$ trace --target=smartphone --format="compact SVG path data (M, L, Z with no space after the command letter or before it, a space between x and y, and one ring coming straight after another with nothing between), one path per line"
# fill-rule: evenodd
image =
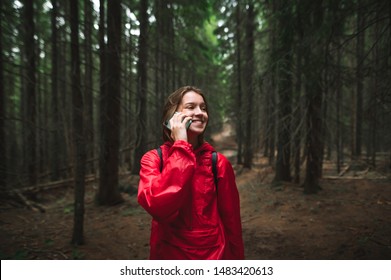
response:
M164 124L167 128L171 130L171 128L169 120L168 120L164 122ZM189 120L186 124L186 128L187 130L190 126L192 122L192 120ZM177 112L175 112L174 115L179 113Z

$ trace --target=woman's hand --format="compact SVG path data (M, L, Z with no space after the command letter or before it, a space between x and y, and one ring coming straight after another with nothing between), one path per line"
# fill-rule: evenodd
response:
M171 134L171 138L175 141L179 140L183 140L188 141L186 125L186 123L192 119L193 118L185 115L185 114L178 112L177 111L171 119L170 118Z

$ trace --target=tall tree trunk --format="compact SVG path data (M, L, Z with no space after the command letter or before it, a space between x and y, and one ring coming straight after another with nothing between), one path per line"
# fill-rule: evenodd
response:
M342 37L343 29L344 19L343 9L340 8L341 2L338 0L334 0L330 2L330 13L332 24L332 31L335 37L334 41L335 41L334 45L336 49L336 53L335 60L332 60L332 62L335 66L335 71L330 72L330 80L334 81L334 83L330 83L332 86L333 92L335 92L335 102L330 102L335 104L335 135L334 142L336 150L336 159L337 173L339 174L341 170L342 156L342 112L342 108L341 104L343 104L342 93L342 79L343 79L341 70L343 65L341 64L342 58L342 52L343 50L340 41Z
M356 114L355 119L355 135L352 136L355 138L354 144L355 143L353 154L354 158L361 157L362 137L363 109L363 101L364 79L364 59L365 55L364 51L365 41L365 26L364 9L363 5L362 0L358 0L357 25L357 33L358 31L356 46L356 103L352 106L356 106L355 111Z
M67 81L67 79L63 78L68 76L70 72L69 63L67 63L70 51L69 49L70 45L67 40L68 36L68 29L63 26L57 26L59 31L58 46L58 71L57 69L58 77L57 76L58 85L57 89L58 95L58 108L59 124L58 129L59 139L60 169L66 170L59 176L63 178L68 178L73 175L69 167L69 163L72 159L71 128L71 111L72 109L70 105L71 101L69 97L71 90ZM67 19L69 16L68 2L58 1L57 5L59 9L59 15L64 15Z
M148 0L140 0L140 25L139 48L137 68L138 79L137 80L137 110L138 114L136 135L137 139L136 143L134 160L133 164L132 173L134 174L138 174L140 170L140 160L143 155L147 150L147 89L147 55L148 51L147 38L148 16L147 12L148 6Z
M5 97L4 74L3 53L4 55L3 48L3 4L0 0L0 189L6 188L7 178L7 174L6 170L7 170L6 144L5 137L6 137L5 132L5 107L6 109L5 102L6 98Z
M155 62L156 66L155 73L155 82L156 108L155 121L159 131L162 131L162 106L165 96L173 90L170 85L170 76L169 65L174 62L170 55L172 51L170 47L172 32L171 28L173 19L172 12L168 6L172 7L170 3L172 1L165 1L155 0L155 7L156 26L158 35L155 39ZM157 134L159 138L156 139L157 143L161 142L161 134Z
M337 159L337 173L339 174L341 170L342 158L343 149L342 142L342 129L341 112L342 96L342 92L341 69L341 55L342 57L341 51L342 53L341 47L338 47L337 52L337 60L336 65L337 65L335 77L336 77L336 135L335 135Z
M123 156L124 161L127 170L131 170L132 160L131 146L132 144L133 134L135 125L134 118L134 74L132 70L134 61L134 48L135 50L133 39L131 36L126 36L124 44L124 53L126 54L124 59L123 68L125 73L126 79L123 80L123 84L122 88L126 89L122 93L121 91L122 97L121 101L123 110L122 109L123 114L121 117L123 121L121 124L121 131L123 139L125 139L125 147L129 148ZM130 24L134 21L130 18L128 20Z
M107 32L108 36L107 54L103 54L103 58L105 70L102 70L108 75L100 77L107 80L107 84L103 86L101 94L102 95L101 106L101 120L103 127L101 130L101 147L100 162L100 176L98 196L98 203L101 205L113 205L123 201L118 188L119 153L120 119L120 104L121 96L120 91L121 55L121 8L120 0L110 0L107 5Z
M381 46L378 42L379 42L381 34L381 26L379 20L377 20L374 26L373 38L373 42L377 42L373 48L373 82L372 80L373 86L371 93L370 107L371 115L370 117L371 129L370 135L371 139L371 164L376 168L376 153L378 149L379 144L378 133L379 115L378 108L378 101L380 98L379 96L381 92L380 69ZM376 8L376 18L380 18L379 14L381 13L378 6Z
M388 71L387 72L387 76L390 77L391 75L391 40L388 40L388 54L387 67ZM388 27L388 38L391 38L391 3L389 0L388 2L388 20L389 18ZM391 148L389 145L389 154L390 152L389 159L389 168L391 171ZM389 121L388 123L390 126L391 121Z
M241 48L242 48L241 39L241 6L239 1L235 9L235 28L236 58L236 70L237 82L236 105L236 140L238 145L237 164L243 164L243 154L242 156L243 148L243 113L242 115L243 105L242 76L242 59Z
M92 47L92 34L93 20L92 16L93 6L91 0L84 0L84 31L85 39L84 43L85 65L85 84L84 82L85 90L85 108L86 114L85 126L86 138L87 158L90 159L94 158L95 145L94 144L94 130L93 123L94 125L93 94L93 70ZM94 162L92 159L87 172L88 173L92 173L95 169Z
M58 4L57 0L52 0L52 7L53 5L51 16L51 28L52 32L51 36L52 56L51 61L52 65L51 70L51 92L52 98L51 102L52 126L51 143L50 145L52 150L51 155L51 180L58 180L60 177L60 135L60 120L58 104L59 103L58 96L58 42L58 30L57 26L58 8Z
M275 161L276 130L276 107L277 85L276 81L277 79L277 70L276 63L277 59L275 49L276 51L277 37L278 32L276 25L276 21L273 21L271 29L269 33L269 38L271 47L270 62L269 61L270 69L269 74L270 78L270 82L269 87L266 91L267 106L266 107L266 132L265 155L268 156L269 161L269 165L274 165ZM277 6L275 1L270 1L269 4L271 7L272 14L277 14Z
M71 70L72 92L73 135L74 153L74 179L75 185L74 190L75 194L74 213L74 226L73 231L72 244L80 245L84 243L83 233L84 219L84 205L85 183L85 164L86 158L85 145L84 128L83 105L83 98L81 88L79 42L79 17L78 0L71 0L70 5L71 42Z
M38 120L38 127L46 127L50 128L50 124L47 124L50 115L48 111L49 109L48 94L49 96L49 79L45 78L45 74L39 71L37 85L42 85L39 87L37 100L38 102L37 110ZM38 129L38 149L39 151L38 156L39 168L38 174L42 174L47 173L50 171L48 158L49 154L49 149L47 148L49 145L48 141L49 137L49 129ZM38 65L38 69L48 69L49 59L45 59L43 60L37 60L42 63L42 65ZM49 53L49 47L46 45L41 52Z
M107 48L105 40L106 34L106 11L105 13L106 0L100 0L99 13L99 29L98 33L99 41L99 60L100 64L99 77L99 92L100 96L99 101L99 188L103 187L107 183L103 179L105 175L106 169L106 159L107 155L106 148L106 139L107 129L106 114L107 96L108 92L107 87L107 77L108 73L107 68ZM102 188L102 192L98 191L97 198L98 202L100 200L99 196L104 197L104 192Z
M278 1L278 7L279 13L277 26L278 34L277 44L278 62L277 61L279 83L278 88L279 101L278 106L278 128L277 151L276 171L274 181L291 181L290 168L290 153L291 133L290 128L291 118L292 74L292 55L291 50L293 38L292 25L292 8L290 2L283 3L283 1Z
M162 75L163 71L160 68L162 64L163 58L163 48L162 50L163 42L162 37L164 33L163 22L164 16L163 18L164 1L154 0L155 9L155 13L157 33L158 34L155 39L155 48L154 52L155 60L154 79L155 93L156 106L155 111L154 123L156 131L161 131L162 129L161 118L162 112L161 108L163 103L162 88L162 82L163 84ZM161 140L161 136L158 132L156 134L155 144L158 145Z
M302 130L301 126L302 112L302 103L301 99L302 85L302 78L303 44L303 40L302 11L298 5L296 15L296 22L297 37L296 57L295 86L294 103L296 107L294 111L294 122L293 144L294 170L294 177L293 179L294 183L298 184L300 183L301 161L301 144Z
M29 0L25 0L23 7L24 29L26 32L24 35L24 48L27 65L26 81L25 79L26 89L25 95L26 97L26 114L25 119L30 121L26 126L26 130L27 138L26 136L27 159L27 163L29 178L29 185L35 185L37 182L37 177L36 148L37 144L36 135L36 92L35 88L36 84L36 68L35 41L34 37L35 33L34 12L34 2Z
M155 56L156 60L155 86L157 93L157 104L158 106L157 111L159 114L157 121L159 122L159 127L161 130L161 124L160 120L162 111L162 105L166 96L175 89L173 83L174 78L173 65L175 62L174 56L175 56L174 40L173 17L173 7L172 0L161 1L159 0L155 0L155 7L156 27L158 36L155 38L156 50ZM139 44L141 39L139 36Z
M322 47L320 35L320 30L323 20L322 1L312 1L308 0L307 4L310 8L307 17L307 23L305 35L309 42L306 46L305 69L307 78L305 85L307 113L306 119L307 127L306 148L307 146L306 167L306 175L304 183L304 192L307 194L317 193L320 189L319 183L322 151L320 150L323 146L321 137L322 133L322 100L323 100L321 84L322 78L322 69L320 61L324 57L322 54Z
M170 93L175 89L174 75L175 51L174 41L175 43L174 18L173 5L172 0L168 0L166 1L159 1L159 9L161 9L160 21L159 28L159 32L161 32L162 52L162 59L159 67L161 72L162 85L162 89L163 97L161 101ZM163 103L162 103L160 104L161 108Z
M330 43L326 41L323 45L321 52L321 56L322 54L324 58L323 66L324 65L322 73L320 73L321 77L322 85L320 88L322 90L321 95L322 99L321 104L321 123L320 140L321 138L319 150L320 154L319 167L318 166L319 173L318 175L320 179L323 175L323 163L325 154L325 150L326 142L328 141L329 135L327 132L327 127L328 105L329 99L328 101L329 95L329 66L330 68L329 55Z
M245 36L245 47L246 75L246 103L245 107L246 113L245 117L246 121L245 125L244 156L243 166L248 168L252 168L253 154L252 128L253 120L252 121L253 113L253 107L254 85L253 81L254 69L254 38L255 20L254 5L253 3L249 3L246 11L247 15L246 19Z

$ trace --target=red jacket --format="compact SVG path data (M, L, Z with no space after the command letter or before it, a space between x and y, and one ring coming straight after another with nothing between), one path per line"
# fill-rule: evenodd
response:
M244 254L240 210L239 194L236 186L234 173L231 164L222 154L218 154L217 172L218 176L218 190L217 194L212 169L212 155L213 147L207 142L193 152L192 145L185 141L180 140L173 143L167 142L161 146L163 157L163 169L160 173L160 166L161 162L156 150L149 151L143 157L141 161L140 180L138 192L138 203L153 217L151 229L150 247L150 259L244 259Z

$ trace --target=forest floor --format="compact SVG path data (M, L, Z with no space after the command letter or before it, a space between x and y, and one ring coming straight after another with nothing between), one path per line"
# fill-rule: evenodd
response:
M274 172L263 157L255 157L255 167L249 171L235 166L241 201L241 211L246 259L284 260L323 259L391 259L391 186L390 171L386 173L368 169L348 171L343 177L337 177L333 163L324 162L324 177L321 181L322 190L316 195L304 195L302 186L286 183L276 186L272 182ZM47 210L43 213L19 206L12 202L1 199L0 210L0 259L84 259L93 260L108 259L115 260L138 259L148 259L149 249L150 216L138 205L136 195L123 194L125 203L110 207L95 206L94 199L97 186L92 183L86 187L84 232L86 245L74 246L70 244L73 226L73 190L70 186L40 195L40 202ZM229 128L214 137L214 145L229 158L235 155L236 146L231 132ZM123 184L135 184L137 178L125 177L121 179Z

